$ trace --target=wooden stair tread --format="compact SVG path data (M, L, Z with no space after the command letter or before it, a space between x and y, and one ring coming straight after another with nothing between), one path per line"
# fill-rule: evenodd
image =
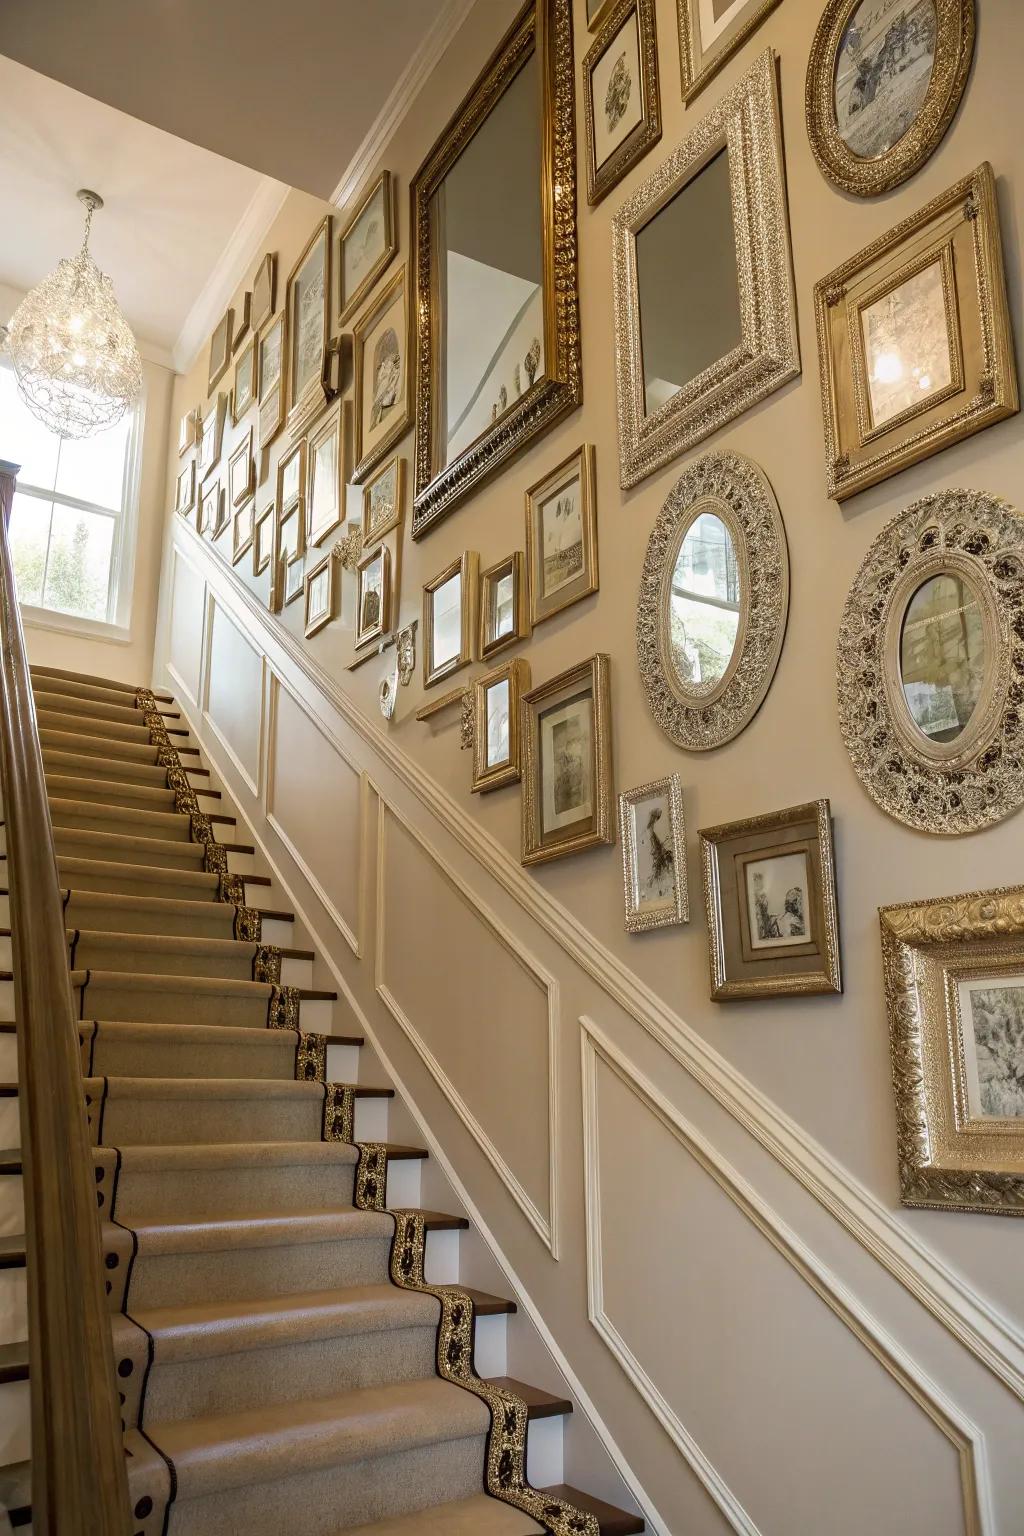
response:
M424 1160L429 1157L429 1153L426 1149L410 1145L398 1143L384 1142L380 1144L385 1148L388 1159L393 1161L406 1160Z
M637 1536L645 1530L645 1523L642 1517L627 1512L567 1484L560 1484L537 1490L548 1496L564 1500L584 1512L595 1516L598 1520L601 1536Z
M0 1149L0 1176L21 1174L23 1170L22 1163L22 1153L20 1148Z
M508 1376L499 1376L483 1379L491 1386L510 1391L519 1397L526 1403L529 1420L572 1414L573 1406L571 1400L548 1392L542 1389Z
M388 1207L389 1211L395 1216L416 1215L423 1216L425 1231L468 1230L470 1224L467 1217L438 1211L415 1208L402 1208Z
M29 1378L29 1347L27 1341L0 1345L0 1384L26 1380Z
M518 1310L517 1305L513 1300L500 1297L471 1287L459 1286L472 1301L477 1315L484 1316L503 1314L515 1314Z
M24 1267L26 1260L26 1239L25 1234L17 1234L12 1236L0 1237L0 1269Z

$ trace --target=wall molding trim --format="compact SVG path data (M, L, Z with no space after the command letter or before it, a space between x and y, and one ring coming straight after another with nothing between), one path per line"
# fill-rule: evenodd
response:
M845 1167L745 1077L585 928L572 912L541 887L471 816L383 732L357 709L340 688L187 523L174 523L173 539L202 553L209 583L216 582L219 597L284 654L322 698L471 857L574 959L578 966L681 1065L855 1240L976 1358L1024 1404L1024 1335L910 1230Z
M260 800L265 776L264 766L266 751L266 683L268 663L267 658L252 646L227 605L221 602L207 581L204 589L203 646L201 664L201 711L203 720L210 728L237 771L255 798ZM242 641L253 653L260 666L259 713L256 749L256 771L255 778L240 758L210 712L209 706L213 659L213 631L218 608L235 629Z
M994 1536L984 1437L846 1287L692 1123L655 1086L588 1016L580 1017L583 1096L585 1217L589 1316L594 1328L739 1536L760 1536L760 1530L702 1451L612 1322L604 1307L597 1080L598 1062L602 1062L673 1137L936 1426L957 1452L962 1492L965 1536Z

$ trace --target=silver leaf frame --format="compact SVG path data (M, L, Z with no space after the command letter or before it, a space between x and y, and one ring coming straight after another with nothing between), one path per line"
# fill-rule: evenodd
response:
M630 488L686 450L699 443L801 372L782 146L776 59L770 48L615 214L612 226L617 400L621 487ZM635 237L724 148L728 148L742 338L737 345L679 389L656 411L647 415L645 406Z
M687 923L690 917L683 795L679 774L671 773L663 778L639 786L619 794L620 841L622 846L625 929L631 933L647 932L657 928ZM660 794L668 800L670 823L666 840L671 847L673 858L674 888L672 905L654 909L645 909L638 896L638 844L633 810L639 803Z

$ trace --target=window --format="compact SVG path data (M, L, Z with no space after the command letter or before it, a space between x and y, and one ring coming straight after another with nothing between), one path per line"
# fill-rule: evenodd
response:
M142 410L140 405L112 429L84 441L63 440L53 434L28 411L19 397L14 370L5 359L0 366L0 458L21 465L9 524L9 541L21 605L104 625L127 627L130 607L131 570L138 491L136 466Z

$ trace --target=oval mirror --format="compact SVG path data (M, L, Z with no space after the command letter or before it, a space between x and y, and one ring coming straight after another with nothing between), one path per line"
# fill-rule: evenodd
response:
M668 629L666 652L683 690L705 693L721 680L729 668L736 647L741 609L740 572L733 540L725 521L713 512L702 512L693 520L682 539L672 573L671 587L665 616Z
M904 614L900 640L900 682L910 715L918 729L931 741L940 744L955 741L967 727L977 707L984 681L986 648L981 599L971 582L962 573L942 572L927 579L914 591Z

